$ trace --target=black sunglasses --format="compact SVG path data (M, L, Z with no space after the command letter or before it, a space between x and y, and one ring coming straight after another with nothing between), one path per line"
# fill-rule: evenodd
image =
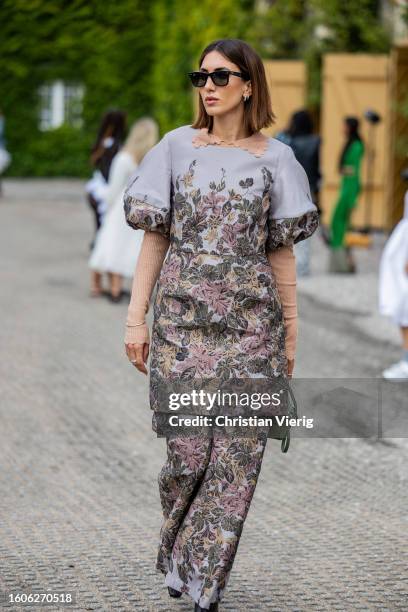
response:
M231 74L242 78L247 80L247 75L243 73L235 71L227 70L217 70L211 73L199 71L189 72L188 74L194 87L201 87L205 86L208 77L210 76L214 84L218 86L226 86L229 82L229 77Z

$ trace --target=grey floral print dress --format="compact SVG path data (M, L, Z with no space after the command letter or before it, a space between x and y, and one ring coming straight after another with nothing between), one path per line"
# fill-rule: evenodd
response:
M156 414L161 410L156 381L213 377L219 379L288 376L283 313L276 282L265 253L307 239L318 228L318 211L311 198L307 176L288 145L259 133L230 145L209 134L207 128L197 129L184 125L169 132L147 153L131 178L125 191L124 208L127 222L132 228L159 232L169 238L170 245L160 273L155 301L150 356L150 404L153 411L153 429L156 430ZM223 595L260 470L266 439L211 438L195 437L167 439L167 460L158 478L164 518L156 567L167 576L164 583L190 595L204 609Z

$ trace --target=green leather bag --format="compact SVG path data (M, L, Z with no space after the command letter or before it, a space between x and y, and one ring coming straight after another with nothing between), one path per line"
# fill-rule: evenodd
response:
M276 423L269 428L268 437L275 439L281 440L281 450L284 454L288 451L290 443L290 433L291 425L284 425L280 426ZM289 379L285 379L281 382L287 393L288 402L287 415L290 418L297 418L298 415L297 410L297 403L292 389L290 385Z

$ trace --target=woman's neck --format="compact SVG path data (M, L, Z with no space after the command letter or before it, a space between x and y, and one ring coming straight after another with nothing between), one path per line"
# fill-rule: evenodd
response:
M240 117L236 116L220 117L214 117L211 133L219 138L228 142L232 142L250 137L250 134L246 132L243 119L243 112Z

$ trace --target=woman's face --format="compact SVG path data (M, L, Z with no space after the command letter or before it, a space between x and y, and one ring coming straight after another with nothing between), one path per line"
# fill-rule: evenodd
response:
M251 95L251 89L250 82L231 74L227 86L219 86L215 85L210 77L207 80L206 85L198 90L207 113L212 116L219 116L232 110L239 105L244 103L243 95ZM226 69L241 72L239 67L217 51L212 51L205 56L199 70L210 73L219 69ZM214 98L211 102L208 98Z

